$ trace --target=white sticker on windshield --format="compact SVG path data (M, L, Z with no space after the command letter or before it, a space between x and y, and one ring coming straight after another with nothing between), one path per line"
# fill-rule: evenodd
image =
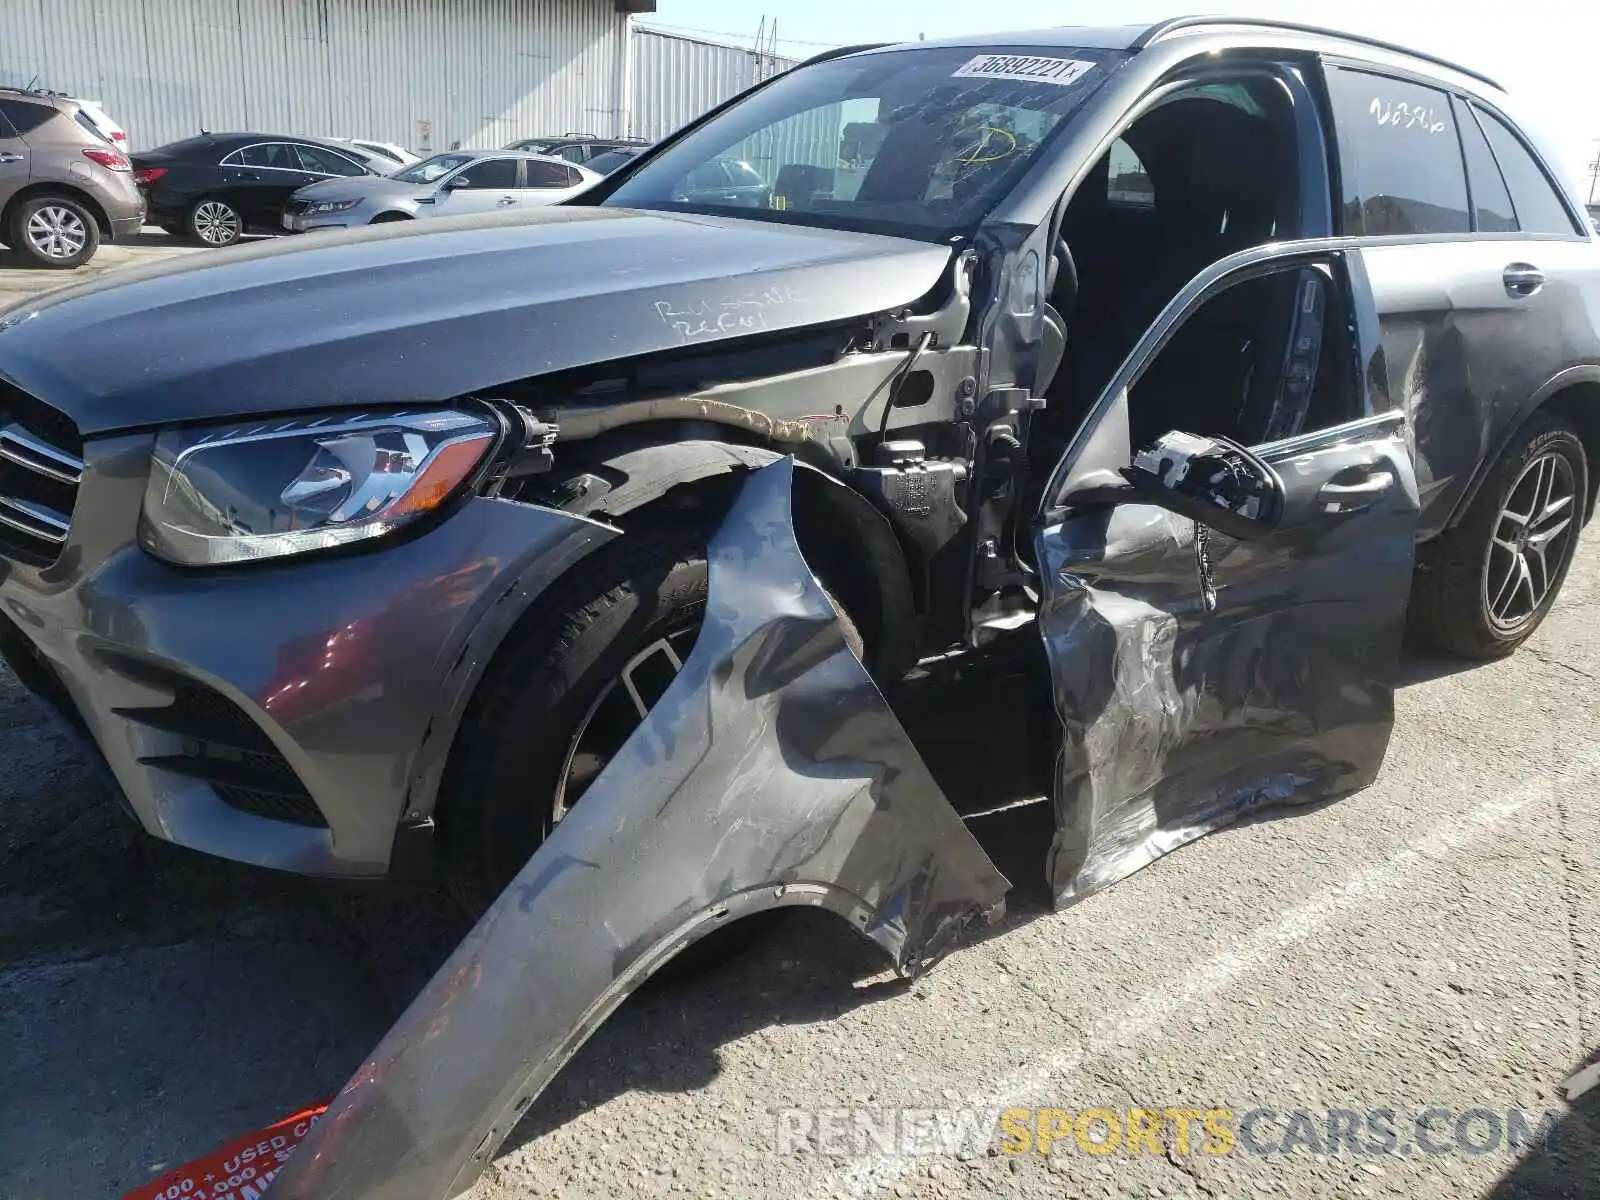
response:
M1005 54L988 54L975 57L953 73L954 78L987 78L1048 83L1066 86L1075 83L1093 68L1093 63L1073 59Z

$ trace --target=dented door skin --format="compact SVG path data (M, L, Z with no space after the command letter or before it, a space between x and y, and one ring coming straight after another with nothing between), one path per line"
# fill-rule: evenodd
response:
M836 612L799 553L789 508L795 462L787 458L752 474L710 549L708 613L693 652L658 705L379 1045L273 1184L273 1200L435 1200L466 1190L549 1080L626 996L681 948L726 921L778 906L815 906L837 914L889 953L901 974L917 974L969 929L998 917L1008 885L951 808L844 636Z
M1064 735L1055 784L1057 826L1048 871L1059 904L1079 900L1264 804L1321 802L1372 782L1390 737L1402 626L1411 579L1418 500L1403 413L1374 413L1345 425L1257 449L1283 479L1287 501L1277 530L1247 543L1207 530L1206 549L1215 607L1205 600L1192 521L1147 504L1073 508L1074 481L1101 481L1129 463L1127 389L1185 313L1240 272L1302 257L1280 250L1247 252L1210 268L1180 294L1125 364L1057 472L1034 540L1043 593L1039 622ZM1330 512L1324 487L1356 480L1383 485L1358 511Z

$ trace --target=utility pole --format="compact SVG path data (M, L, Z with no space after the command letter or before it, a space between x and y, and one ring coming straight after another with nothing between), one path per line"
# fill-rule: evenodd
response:
M1586 203L1592 205L1596 203L1596 193L1597 183L1600 183L1600 153L1597 153L1595 158L1589 165L1590 181ZM1598 144L1600 139L1595 139Z

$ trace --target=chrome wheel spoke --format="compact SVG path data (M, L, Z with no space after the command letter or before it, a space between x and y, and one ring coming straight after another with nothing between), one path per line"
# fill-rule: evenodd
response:
M1496 616L1504 620L1506 611L1514 597L1522 579L1525 565L1520 554L1513 554L1510 563L1500 584L1494 591L1489 607Z

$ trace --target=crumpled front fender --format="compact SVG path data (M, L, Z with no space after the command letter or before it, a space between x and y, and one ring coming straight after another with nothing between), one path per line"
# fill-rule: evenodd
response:
M671 956L722 923L783 905L810 905L836 913L888 952L902 974L915 975L967 930L999 916L1008 885L947 802L864 667L847 645L836 612L800 554L790 511L795 462L786 459L753 473L711 546L707 618L680 675L632 737L377 1047L271 1186L273 1200L440 1200L469 1188L532 1101L610 1013Z

